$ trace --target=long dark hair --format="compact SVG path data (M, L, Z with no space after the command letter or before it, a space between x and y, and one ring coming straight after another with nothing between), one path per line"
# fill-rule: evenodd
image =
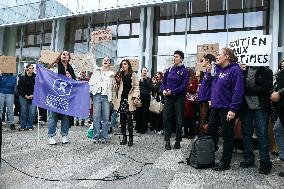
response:
M119 69L119 73L122 67L122 63L125 62L128 64L128 74L132 75L133 71L132 66L129 60L127 59L123 59L120 64ZM124 71L121 71L121 74L124 74Z

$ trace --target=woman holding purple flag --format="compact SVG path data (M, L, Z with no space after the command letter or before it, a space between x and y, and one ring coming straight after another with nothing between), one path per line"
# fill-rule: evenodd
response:
M55 145L56 143L56 137L55 139L56 133L56 128L58 119L57 115L58 116L62 115L61 126L62 143L65 144L69 143L68 135L69 129L69 116L56 113L57 112L48 111L48 130L49 144L51 145ZM57 61L52 64L48 66L49 69L56 73L64 75L72 79L76 80L76 76L75 75L74 70L70 64L69 65L70 57L70 53L67 51L63 51L60 56L60 57Z
M236 117L237 112L241 106L244 93L244 83L242 70L240 68L238 62L237 64L238 58L234 54L233 50L228 48L224 48L219 51L216 60L216 70L213 75L210 73L212 69L212 65L210 63L208 66L208 71L206 74L208 81L205 85L212 85L211 90L211 111L209 119L208 128L208 135L212 136L215 147L215 150L218 150L218 143L217 145L219 125L221 125L223 132L223 141L224 139L222 157L219 163L216 163L214 170L217 171L222 171L230 169L231 162L233 149L233 136Z
M97 142L105 143L109 142L108 132L109 126L108 122L109 120L110 108L110 104L112 100L112 84L114 76L114 72L110 70L111 60L109 57L105 56L102 62L102 67L98 67L92 52L95 44L91 43L91 49L89 55L89 62L93 65L94 69L92 76L89 82L90 90L93 96L93 104L94 108L93 112L93 128L94 134L93 139L93 143L99 143Z

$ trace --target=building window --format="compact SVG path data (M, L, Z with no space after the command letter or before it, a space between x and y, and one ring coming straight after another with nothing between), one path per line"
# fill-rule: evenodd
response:
M228 3L228 8L229 10L238 9L242 9L242 0L229 0L227 1Z
M206 4L206 0L192 0L191 5L192 6L191 11L192 11L191 14L199 13L203 13L207 12Z
M185 36L183 35L173 35L169 36L158 36L158 55L172 55L174 51L178 49L184 51L185 49Z
M223 11L224 5L223 3L225 2L222 0L209 0L209 5L208 9L209 7L209 12L222 11Z
M263 17L264 19L263 14L263 12L261 11L257 12L249 12L244 14L244 26L247 27L252 27L263 26L263 20L264 22Z
M117 56L120 57L137 56L139 55L139 38L132 38L128 39L118 39L117 42Z
M129 36L130 34L130 24L120 24L118 28L118 36Z
M192 17L191 20L191 31L193 31L206 30L207 28L207 17L205 16L203 17Z
M170 19L172 20L160 20L160 33L167 33L174 32L174 19Z
M175 5L177 4L163 4L161 5L160 6L160 17L173 17L175 14Z
M262 4L263 0L244 0L244 8L254 8L264 6Z
M140 23L132 23L132 35L139 35L140 33Z
M224 15L217 15L215 16L209 16L208 19L208 30L220 29L224 29L224 25L225 17Z
M183 19L176 19L175 32L184 32L186 28L185 29L186 25L186 18L181 18Z
M240 13L236 14L229 14L228 17L228 28L243 28L243 13Z

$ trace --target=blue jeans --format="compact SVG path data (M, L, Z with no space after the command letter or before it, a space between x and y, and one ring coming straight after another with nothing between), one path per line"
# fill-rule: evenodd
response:
M284 126L281 122L279 118L278 118L274 126L274 133L277 145L278 145L279 149L279 158L284 159Z
M110 110L110 106L107 95L96 94L93 96L94 104L94 111L93 124L94 138L104 138L107 143L109 139L108 136L108 130L109 126L108 123ZM100 129L102 125L102 130L100 133Z
M56 131L57 123L58 119L55 112L48 111L48 135L49 137L53 137L56 136ZM69 116L67 115L62 115L61 126L61 135L63 136L67 136L69 131Z
M269 114L260 110L248 110L245 114L240 117L241 119L241 128L243 137L244 149L243 156L245 161L246 161L250 163L254 163L255 161L255 157L253 152L252 145L253 141L252 136L254 132L254 127L255 125L256 134L258 138L259 149L260 161L264 163L270 164L269 148L268 137Z
M118 116L118 112L115 110L114 110L111 116L110 128L114 128L116 124L116 121Z
M20 106L21 106L20 117L21 127L22 129L27 128L33 128L33 121L35 116L36 108L31 102L29 104L27 99L21 96L19 96Z
M2 119L3 108L4 106L4 102L6 103L7 111L7 113L9 121L8 122L7 121L8 125L14 124L14 113L13 109L14 101L14 94L4 94L0 93L0 114Z

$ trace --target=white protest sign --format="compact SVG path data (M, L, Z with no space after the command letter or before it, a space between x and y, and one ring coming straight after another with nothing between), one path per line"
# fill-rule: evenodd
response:
M110 41L112 40L112 34L110 29L105 29L107 30L101 30L93 31L91 34L91 39L94 43L98 44L96 43L100 43Z
M93 71L93 65L90 64L87 59L87 55L83 54L70 54L71 58L69 63L72 65L74 65L77 71Z
M251 36L239 38L229 42L229 48L233 50L238 59L239 62L247 64L249 66L269 66L271 50L271 45L272 39L271 35L258 35L256 36Z

